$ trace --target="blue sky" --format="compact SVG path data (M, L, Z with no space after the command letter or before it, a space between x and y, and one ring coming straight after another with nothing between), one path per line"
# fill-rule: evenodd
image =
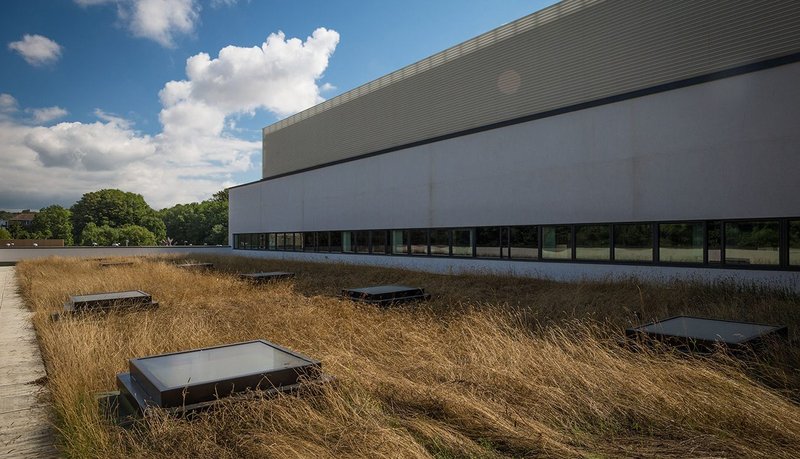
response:
M551 0L485 0L329 1L281 2L249 0L14 0L4 2L0 29L0 209L39 208L53 203L69 206L85 192L112 187L140 193L156 208L205 199L220 188L261 178L260 129L284 117L555 2Z

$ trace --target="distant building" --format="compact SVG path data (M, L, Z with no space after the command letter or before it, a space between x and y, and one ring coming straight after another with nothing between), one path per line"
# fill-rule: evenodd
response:
M38 212L31 212L28 208L20 213L14 216L9 219L9 226L17 222L23 229L29 229L35 216Z
M4 219L0 219L0 227L7 228L8 226L8 221Z
M266 127L263 131L263 179L230 189L230 236L234 249L261 256L338 260L443 270L468 267L557 278L652 274L723 277L731 273L765 279L800 279L800 2L683 2L565 1L500 27Z

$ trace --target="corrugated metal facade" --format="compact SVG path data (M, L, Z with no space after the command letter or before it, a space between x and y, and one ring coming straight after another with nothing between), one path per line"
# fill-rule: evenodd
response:
M777 57L800 52L800 1L662 0L632 1L620 0L578 1L563 2L463 43L263 129L263 174L266 178L406 144L688 78Z

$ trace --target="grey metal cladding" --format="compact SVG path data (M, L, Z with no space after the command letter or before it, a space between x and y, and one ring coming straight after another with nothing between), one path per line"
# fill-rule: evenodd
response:
M800 52L800 1L692 0L600 0L563 2L444 51L265 128L263 132L263 177L266 178L405 144L658 85L781 56ZM503 92L498 84L501 75L507 80ZM514 91L514 71L519 77L519 87Z

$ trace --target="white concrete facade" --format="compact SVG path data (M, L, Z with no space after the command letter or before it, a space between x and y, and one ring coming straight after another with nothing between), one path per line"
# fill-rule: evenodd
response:
M520 225L716 219L800 217L800 62L772 68L436 142L230 189L230 230L231 234L295 231L452 227L494 225Z

